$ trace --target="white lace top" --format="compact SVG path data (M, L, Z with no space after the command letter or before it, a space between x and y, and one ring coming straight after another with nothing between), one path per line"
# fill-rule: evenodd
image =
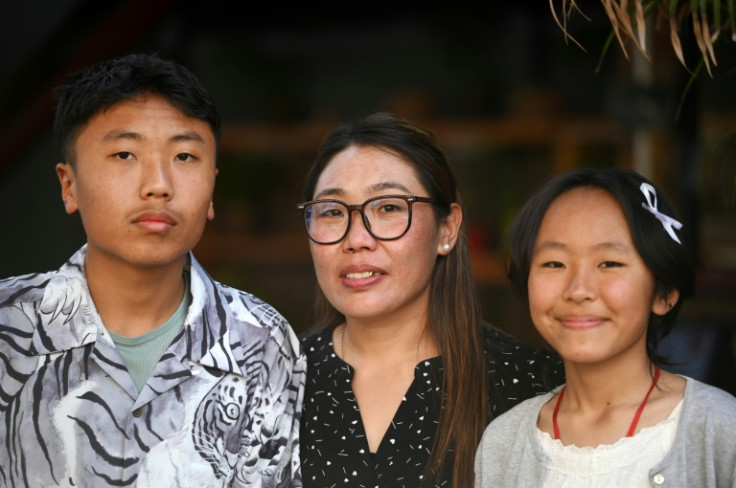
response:
M682 399L668 417L654 426L642 429L632 437L625 437L610 445L602 445L595 447L578 447L574 445L564 446L560 440L555 440L547 433L537 429L537 437L542 449L547 456L545 488L592 488L618 486L630 488L644 487L650 488L649 470L662 460L673 444L682 405Z

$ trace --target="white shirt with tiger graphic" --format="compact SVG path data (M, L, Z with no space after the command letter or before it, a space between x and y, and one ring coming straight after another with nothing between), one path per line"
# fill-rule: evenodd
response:
M276 310L252 295L213 281L190 253L189 260L192 299L182 332L175 338L139 394L95 308L87 288L84 267L86 250L84 246L58 271L10 278L0 281L0 487L193 487L301 487L298 437L306 364L293 330Z

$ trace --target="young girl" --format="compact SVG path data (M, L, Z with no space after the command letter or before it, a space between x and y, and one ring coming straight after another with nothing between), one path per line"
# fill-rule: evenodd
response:
M684 298L693 292L694 271L685 231L664 196L640 175L627 169L580 169L554 177L534 195L521 212L511 230L509 280L528 303L535 328L563 358L567 384L547 394L529 399L495 420L487 427L476 456L476 487L611 487L736 487L736 399L725 392L660 368L661 360L656 354L658 340L670 332Z

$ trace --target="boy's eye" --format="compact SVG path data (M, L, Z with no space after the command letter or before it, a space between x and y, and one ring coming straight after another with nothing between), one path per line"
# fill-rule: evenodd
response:
M181 153L176 156L177 161L184 161L184 162L193 160L195 158L192 154L186 153Z
M126 151L122 151L115 154L115 155L118 159L129 160L127 159L132 159L133 156L132 153Z

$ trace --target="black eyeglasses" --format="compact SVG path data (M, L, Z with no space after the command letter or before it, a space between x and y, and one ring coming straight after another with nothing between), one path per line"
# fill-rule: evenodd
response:
M414 202L435 203L431 198L408 195L385 195L371 198L358 205L349 205L341 200L331 199L316 200L298 204L297 209L302 211L308 235L311 240L319 244L333 244L342 240L347 234L350 228L352 212L356 211L360 212L365 227L374 238L381 240L394 240L403 236L410 229L412 217L412 206Z

